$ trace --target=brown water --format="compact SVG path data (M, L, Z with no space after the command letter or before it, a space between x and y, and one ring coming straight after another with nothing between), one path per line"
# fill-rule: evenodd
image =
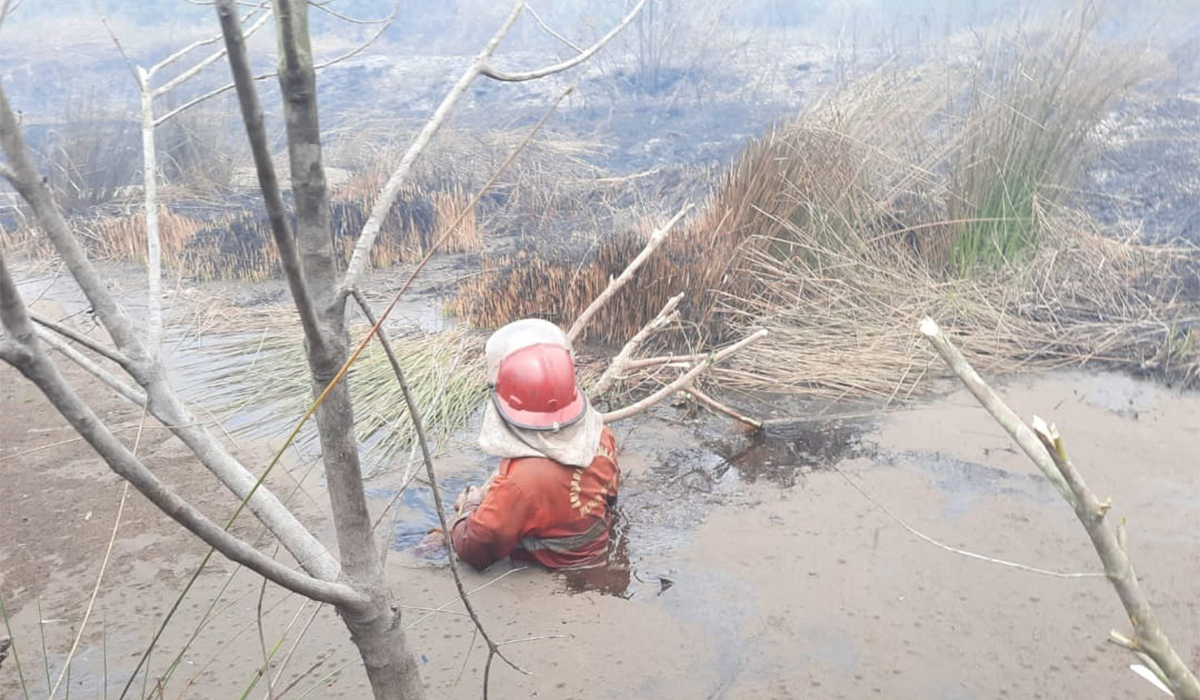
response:
M905 411L851 419L797 422L748 437L717 418L683 423L675 411L617 426L624 474L610 567L574 575L499 566L466 575L486 624L528 676L496 664L492 674L493 698L1149 698L1158 692L1127 670L1132 658L1104 641L1109 630L1128 628L1116 596L1101 578L1055 578L965 558L921 541L881 510L884 505L921 532L950 546L1060 572L1096 572L1097 560L1071 511L968 394L958 391ZM1037 413L1058 423L1077 464L1100 496L1113 495L1116 516L1126 517L1136 567L1177 650L1200 668L1200 397L1120 375L1072 372L1003 381L1002 394L1022 416ZM61 667L90 595L120 499L121 484L23 379L0 367L0 583L30 696L41 699ZM282 638L271 677L316 608L217 559L210 563L151 659L148 694L215 601L213 613L165 685L164 698L236 698L254 680L264 652ZM130 499L96 606L71 670L72 697L92 698L118 695L152 632L205 551L135 493ZM412 547L436 522L428 487L415 481L402 496L387 569L432 697L477 699L486 657L459 605L443 561L414 557ZM335 614L321 608L275 686L277 697L359 698L367 692L355 652ZM140 451L159 475L216 519L236 505L159 429L146 432ZM298 456L271 483L329 543L327 501L317 474ZM439 457L439 479L450 496L494 467L465 440ZM81 393L129 438L140 414L91 381L81 382ZM369 483L372 506L379 512L394 496L403 476L403 464ZM249 465L265 465L278 437L238 446ZM0 665L0 698L21 697L13 657ZM254 622L263 609L262 642Z

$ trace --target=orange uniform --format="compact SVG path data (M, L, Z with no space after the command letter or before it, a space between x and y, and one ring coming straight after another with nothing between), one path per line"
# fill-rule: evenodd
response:
M486 494L476 508L468 504L452 528L453 547L460 558L481 570L510 555L516 560L532 560L552 569L585 568L606 563L611 515L609 508L616 500L619 481L615 436L605 427L595 458L586 468L567 466L546 458L534 457L504 459Z

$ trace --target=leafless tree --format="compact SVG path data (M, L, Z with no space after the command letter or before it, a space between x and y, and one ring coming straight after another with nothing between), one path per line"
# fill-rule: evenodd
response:
M35 166L6 95L0 89L0 138L5 156L0 172L25 200L111 339L113 348L52 323L38 330L5 260L0 255L0 356L26 376L120 476L124 477L158 507L219 552L285 588L336 607L358 649L376 698L423 698L424 689L378 557L364 491L349 391L343 379L349 362L346 304L364 273L379 226L415 162L472 82L481 76L500 81L533 80L573 68L593 56L637 15L646 0L641 0L613 30L571 58L535 71L505 72L490 65L492 56L525 7L519 0L502 25L456 83L406 153L382 192L360 237L345 276L339 276L331 243L328 198L323 168L313 57L308 27L307 1L276 0L272 3L278 44L278 78L282 93L295 212L295 230L289 224L268 146L260 106L247 55L244 37L263 24L241 25L234 0L221 0L216 4L225 47L156 89L149 81L159 69L213 39L188 47L146 71L128 61L141 91L146 166L148 240L153 241L154 181L153 127L179 110L155 118L152 101L223 56L228 57L274 238L304 333L315 401L313 409L320 438L340 556L336 559L264 485L208 429L191 414L168 379L158 347L161 334L156 246L151 245L149 265L152 318L144 336L110 291L73 234ZM170 429L213 474L245 503L301 568L296 570L268 556L206 517L159 479L105 424L67 381L45 351L45 345L70 348L67 354ZM115 363L128 377L117 377L53 334L58 334Z

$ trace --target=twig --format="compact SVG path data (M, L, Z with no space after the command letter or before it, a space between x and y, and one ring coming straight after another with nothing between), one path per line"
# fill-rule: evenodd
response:
M143 406L147 403L146 393L121 380L62 340L46 331L39 329L37 334L40 340L59 352L83 369L97 378L112 389L123 398L138 406Z
M944 544L915 529L886 506L874 498L839 468L835 464L832 468L853 488L867 500L912 534L922 540L948 552L998 565L1038 574L1061 578L1099 578L1105 575L1101 573L1091 572L1060 572L1048 570L990 557Z
M583 52L583 49L548 26L534 10L533 7L527 4L524 9L544 31L554 38L577 52Z
M1066 501L1074 507L1075 498L1054 464L1053 460L1040 441L1023 421L1005 404L974 370L960 352L940 330L933 318L925 317L920 324L920 331L964 385L1003 428L1007 431L1048 480L1056 487Z
M480 73L492 79L507 82L518 82L539 79L550 75L568 70L584 62L600 50L635 19L649 0L640 0L636 6L626 15L618 25L591 46L571 58L556 64L531 71L517 72L508 72L497 70L486 64Z
M686 203L664 226L653 231L643 249L617 277L611 280L607 286L578 317L567 332L568 341L574 342L580 335L594 314L620 289L632 278L634 274L664 241L667 235L673 227L692 207L691 203Z
M678 313L674 310L686 294L681 293L669 299L657 316L639 330L637 334L626 343L618 354L610 363L592 389L593 396L597 397L605 395L613 384L627 369L632 355L637 351L647 338L663 326L672 322L678 318Z
M400 188L407 179L414 163L446 121L455 105L465 94L499 44L509 32L519 16L523 6L523 0L518 0L501 26L446 95L430 119L418 133L377 197L371 212L356 243L341 284L345 294L358 283L369 262L370 253L383 222L389 214Z
M1057 485L1061 483L1064 498L1073 508L1104 566L1106 576L1118 595L1134 627L1134 635L1128 646L1142 652L1153 661L1150 669L1160 674L1176 697L1185 700L1200 700L1200 684L1173 648L1159 624L1153 608L1141 588L1129 558L1122 525L1115 530L1105 525L1105 517L1111 507L1111 500L1101 503L1087 485L1069 458L1057 429L1035 415L1030 427L1018 418L986 384L938 328L936 322L927 317L921 321L921 331L947 363L955 374L1041 469L1043 460L1049 461ZM1033 437L1039 450L1029 450L1021 441Z
M291 569L265 555L220 527L169 488L116 438L108 428L66 382L36 342L36 334L2 256L0 256L0 319L8 337L0 347L0 357L18 369L37 386L74 429L84 437L117 474L129 481L158 508L233 561L243 564L287 588L316 599L354 607L364 603L363 596L345 584L320 580Z
M715 364L723 360L752 343L768 335L768 331L764 328L736 343L713 354L708 358L694 366L674 381L636 403L603 415L604 423L612 423L636 415L690 384L695 378Z
M154 122L155 126L160 125L184 111L215 97L235 89L236 85L231 82L201 95L158 117ZM312 66L314 70L321 70L349 59L365 50L375 42L386 30L390 25L390 19L395 13L394 10L388 21L384 24L370 37L362 44L342 54ZM250 78L255 82L278 77L278 73L274 71L255 75Z
M53 700L60 686L76 652L89 620L108 564L110 560L118 531L120 526L129 490L129 482L125 481L120 501L111 532L110 537L93 590L75 638L58 677L47 699ZM139 449L142 436L142 430L148 413L144 408L133 448L133 454L136 455Z
M1032 429L1046 448L1075 497L1074 509L1104 566L1106 575L1126 611L1134 630L1131 642L1134 651L1143 653L1153 662L1147 664L1170 688L1176 697L1186 700L1200 700L1200 683L1173 648L1158 621L1153 608L1141 587L1128 554L1123 522L1115 530L1105 525L1105 518L1112 505L1111 498L1101 503L1088 486L1068 455L1057 428L1035 415L1032 421Z
M763 423L758 420L750 418L742 414L730 407L717 401L693 386L683 388L683 390L711 409L720 413L727 415L757 431L763 429Z
M91 338L64 325L44 317L30 310L29 317L35 322L83 346L121 366L125 366L128 362L128 358L118 350L104 346Z
M362 293L357 287L352 290L352 295L359 305L364 315L376 330L376 335L387 357L403 395L420 449L435 504L435 509L445 537L449 565L457 590L465 608L479 634L488 646L489 655L498 655L512 668L524 674L529 674L502 654L483 626L462 581L457 555L453 545L451 527L447 519L440 490L437 483L432 454L428 444L427 436L420 410L411 392L398 359L386 335L374 319L374 315Z

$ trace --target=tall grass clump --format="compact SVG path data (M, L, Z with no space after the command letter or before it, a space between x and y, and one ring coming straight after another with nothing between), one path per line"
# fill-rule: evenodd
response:
M244 335L214 340L208 352L195 354L181 369L187 375L203 377L203 385L194 386L190 397L218 413L226 411L235 417L249 406L255 407L250 414L238 418L231 431L253 437L268 437L291 428L292 422L306 411L312 400L312 388L301 336L275 324L261 335ZM431 438L447 438L464 427L486 397L486 382L481 339L467 330L457 329L433 334L392 338L392 343ZM364 447L362 455L378 471L394 463L413 443L416 435L388 358L377 344L372 342L352 368L348 377L355 402L356 432ZM303 433L300 446L316 442L315 432ZM350 332L357 339L370 328L356 326Z
M931 313L960 333L959 343L990 371L1100 363L1159 373L1187 384L1200 379L1200 354L1194 349L1200 296L1176 277L1196 268L1196 251L1167 251L1107 239L1085 215L1069 208L1072 191L1097 148L1097 126L1137 81L1144 59L1092 41L1087 20L1054 32L1016 34L992 41L975 56L899 69L887 68L844 87L749 145L695 216L678 228L591 327L590 340L618 344L651 319L672 294L688 293L675 343L711 342L752 328L769 327L771 335L713 373L724 382L747 388L886 399L907 396L927 373L927 352L914 334L918 318ZM491 328L525 315L567 322L642 248L643 233L626 231L607 239L579 260L534 246L505 258L484 258L481 275L462 284L449 310L472 308L475 322Z
M984 50L984 67L971 70L965 94L950 105L949 118L962 123L953 129L951 158L947 162L950 191L948 214L961 223L950 248L950 263L955 274L966 275L981 266L996 267L1030 251L1037 243L1038 228L1034 221L1035 203L1060 203L1080 181L1099 144L1094 137L1098 125L1144 75L1147 63L1140 57L1089 40L1094 14L1085 11L1076 26L1055 31L1000 37Z

